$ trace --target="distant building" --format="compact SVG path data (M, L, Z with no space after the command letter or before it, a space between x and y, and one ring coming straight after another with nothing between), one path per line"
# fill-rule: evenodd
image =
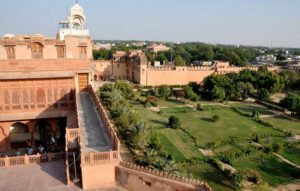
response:
M162 44L154 44L146 48L150 51L155 52L155 53L160 52L169 51L167 50L171 49L166 46Z

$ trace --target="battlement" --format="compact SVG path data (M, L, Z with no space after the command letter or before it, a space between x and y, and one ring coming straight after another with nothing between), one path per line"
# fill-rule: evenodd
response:
M139 166L135 164L126 162L120 162L119 166L132 170L137 171L140 173L145 173L149 175L152 175L159 178L164 179L169 179L170 181L174 181L180 184L181 183L183 184L183 185L176 185L179 187L184 185L185 184L192 186L198 190L205 191L213 191L211 187L206 183L195 179L191 179L184 177L164 172L158 170L145 167Z

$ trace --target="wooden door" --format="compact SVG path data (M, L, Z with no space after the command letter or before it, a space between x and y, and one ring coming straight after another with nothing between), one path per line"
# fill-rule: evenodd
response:
M88 86L88 74L79 74L78 77L79 89L80 93L82 91L87 91L88 89L87 90Z

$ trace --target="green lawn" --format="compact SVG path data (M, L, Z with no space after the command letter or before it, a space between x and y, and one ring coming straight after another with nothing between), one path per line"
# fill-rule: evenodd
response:
M198 164L189 166L184 166L181 168L186 170L184 171L188 174L192 174L193 178L195 178L207 182L212 189L216 191L231 191L235 190L231 187L231 182L218 170L214 167L209 164L203 162L203 163Z
M255 154L253 155L239 158L235 160L233 160L233 166L239 169L251 169L256 171L259 172L263 179L268 182L271 186L275 186L281 184L291 182L295 180L300 178L300 170L295 168L292 166L288 164L281 161L271 154L268 155L264 154L263 157L263 163L261 160L261 155L259 154Z
M289 118L282 116L274 116L276 117L264 118L263 120L268 122L275 126L275 127L279 127L279 128L288 130L296 134L300 134L300 121L294 121L289 119Z
M256 110L259 111L260 115L270 115L275 113L268 111L268 109L264 106L259 105L255 104L241 103L230 103L230 106L235 107L244 112L251 114Z
M233 152L245 147L250 146L249 141L253 133L269 137L262 140L264 144L278 143L282 144L287 141L284 133L259 124L249 117L242 116L231 109L230 106L238 107L241 111L252 113L253 110L258 110L262 115L273 114L262 106L239 103L229 104L229 106L214 105L214 103L209 102L205 102L204 107L204 111L197 111L175 101L170 102L160 100L158 105L162 108L160 112L156 112L144 107L140 102L131 102L135 111L153 127L157 132L160 138L162 146L162 150L173 156L176 161L181 161L195 157L203 157L191 138L191 137L180 129L173 129L167 128L168 120L169 116L174 115L179 117L182 128L186 129L191 135L199 137L199 143L203 146L210 142L220 143L231 138L237 138L238 142L236 145L228 145L218 146L215 150L216 153L220 153ZM265 155L263 164L261 161L260 154L251 154L251 156L239 158L233 160L233 166L238 169L252 169L259 172L264 180L273 186L284 183L287 183L300 177L300 171L289 165L279 160L272 155ZM188 173L192 173L194 177L207 182L216 190L232 190L229 180L220 172L214 167L209 164L203 163L195 165L180 168ZM263 118L263 119L277 126L299 132L299 123L285 118L275 117ZM299 147L293 149L282 151L283 156L297 164L300 164ZM213 122L212 118L215 114L219 115L221 119L219 122Z
M299 144L294 148L286 149L280 154L284 157L294 163L300 166L300 144Z
M170 154L174 157L176 161L180 161L180 160L192 158L201 156L201 155L198 149L194 145L191 139L183 132L179 129L180 130L166 129L158 130L158 131L161 137L162 147L162 148L166 153Z
M282 133L272 129L264 126L257 123L253 120L249 118L240 115L236 113L229 108L221 106L206 106L206 111L193 111L189 108L174 108L162 109L164 116L171 115L175 115L180 118L181 124L183 128L184 128L193 135L199 137L201 146L211 142L219 142L227 140L231 137L236 137L243 140L249 139L252 135L254 133L262 135L267 134L277 135L281 135ZM222 119L218 122L212 122L212 116L218 114ZM180 110L182 111L184 110L188 112L180 112Z

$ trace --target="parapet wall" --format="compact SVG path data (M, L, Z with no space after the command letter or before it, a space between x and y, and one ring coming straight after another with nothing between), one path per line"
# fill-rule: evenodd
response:
M140 84L142 85L153 86L157 86L165 84L166 85L186 85L191 82L195 82L200 83L204 80L204 78L215 73L215 70L211 69L196 68L192 68L184 67L185 68L175 69L177 70L169 69L147 69L146 78L146 84Z
M191 191L195 190L200 191L213 191L206 183L198 181L199 180L190 179L174 175L169 174L165 172L162 172L157 170L146 168L130 163L121 162L119 166L116 167L116 181L117 185L131 191L138 191L142 190L153 191L161 190L168 191Z
M156 68L152 67L148 67L146 73L146 80L145 84L140 84L143 85L151 86L168 85L186 85L192 82L202 83L205 78L215 73L216 74L224 74L232 72L239 72L245 69L256 70L260 67L253 66L245 67L233 67L229 66L229 67L224 66L219 67L217 66L213 66L211 67L162 67ZM275 71L279 69L279 67L268 67L269 72L270 71Z

